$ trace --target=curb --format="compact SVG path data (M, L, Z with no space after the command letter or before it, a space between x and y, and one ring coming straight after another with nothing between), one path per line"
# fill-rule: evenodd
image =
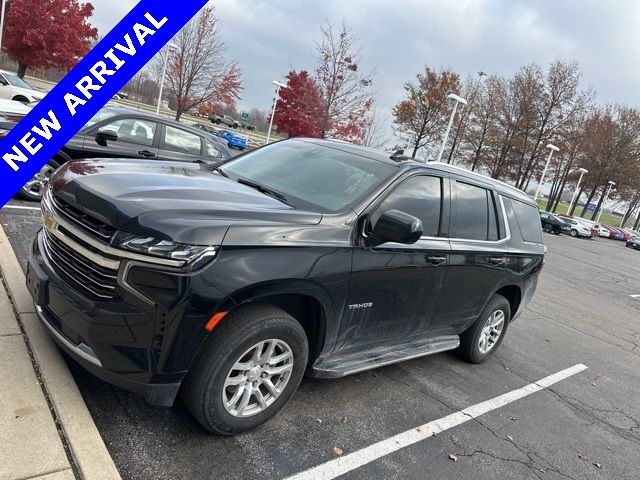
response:
M67 367L57 346L36 317L34 305L25 285L25 275L4 231L0 225L0 269L7 286L8 293L20 318L42 376L43 381L65 436L80 476L84 480L120 480L121 478L73 378Z

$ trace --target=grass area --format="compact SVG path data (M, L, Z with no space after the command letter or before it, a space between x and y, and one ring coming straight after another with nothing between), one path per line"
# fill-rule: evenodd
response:
M612 215L605 212L602 212L600 219L600 223L609 226L616 226L614 227L620 226L621 218ZM567 214L569 207L569 203L559 203L555 213L560 214ZM547 199L538 199L538 205L541 210L546 210L547 203ZM582 211L582 206L578 206L574 211L574 216L579 217ZM591 213L585 212L584 218L591 221ZM626 226L629 227L633 225L633 221L629 219ZM627 225L630 223L632 225Z

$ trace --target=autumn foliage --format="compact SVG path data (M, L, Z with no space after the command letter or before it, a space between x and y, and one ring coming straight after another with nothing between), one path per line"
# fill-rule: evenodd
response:
M304 70L299 72L291 71L286 77L286 88L280 88L280 97L274 119L274 123L278 132L287 134L291 137L312 137L319 138L321 134L321 126L323 107L317 82Z
M19 64L19 76L23 77L28 68L50 68L69 70L89 51L98 34L97 30L88 21L94 9L90 3L81 4L74 0L10 0L7 5L7 15L3 40L3 46L10 57Z

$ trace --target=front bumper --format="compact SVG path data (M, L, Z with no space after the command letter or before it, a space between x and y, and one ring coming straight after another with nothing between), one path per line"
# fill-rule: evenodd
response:
M102 380L142 396L149 404L163 406L172 405L185 375L207 332L202 327L207 314L191 308L186 301L187 292L192 292L192 278L185 276L166 274L173 282L170 289L165 288L157 289L158 296L154 298L154 289L145 289L136 282L151 275L154 282L164 287L162 279L163 272L149 271L144 267L135 266L127 277L127 286L142 289L146 295L136 295L123 289L119 298L107 301L89 297L59 272L47 256L43 229L32 241L27 274L27 286L34 300L39 318L59 346L87 370Z

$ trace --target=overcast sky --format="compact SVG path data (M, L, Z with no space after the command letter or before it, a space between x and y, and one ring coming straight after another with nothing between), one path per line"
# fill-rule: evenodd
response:
M394 0L217 0L213 2L222 23L223 37L229 48L229 56L237 59L243 71L244 90L239 106L240 110L252 107L269 108L273 94L272 80L281 79L292 68L314 71L314 41L319 35L320 24L325 20L338 23L344 18L360 39L365 67L377 69L374 84L378 109L387 114L403 94L403 82L413 78L424 66L452 68L463 76L480 71L508 75L524 64L534 62L545 64L556 58L578 61L583 72L583 84L594 87L599 102L616 102L640 105L640 2L636 0L536 0ZM91 0L96 9L92 21L104 35L136 2L132 0Z

